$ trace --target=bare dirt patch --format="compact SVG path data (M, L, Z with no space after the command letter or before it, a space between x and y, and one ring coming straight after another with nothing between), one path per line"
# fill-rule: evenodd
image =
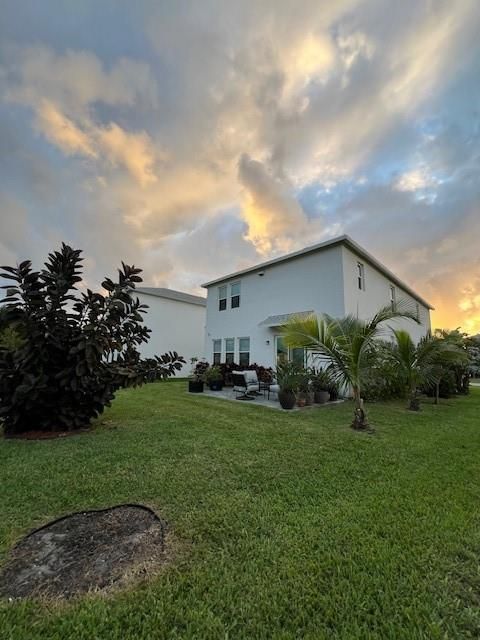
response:
M31 533L20 541L12 550L6 564L0 572L0 596L9 598L46 597L68 598L91 591L107 590L127 584L164 564L167 558L165 541L166 525L152 510L140 505L120 505L109 509L76 513L57 520Z

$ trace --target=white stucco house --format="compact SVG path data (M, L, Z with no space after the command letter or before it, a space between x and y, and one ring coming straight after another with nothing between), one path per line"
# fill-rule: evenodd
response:
M191 369L190 361L191 357L201 357L204 350L204 343L206 308L206 298L165 288L148 287L137 287L134 292L134 296L138 296L141 303L150 306L144 317L146 326L152 330L149 342L140 346L140 352L145 357L162 354L168 351L176 351L185 358L186 362L181 371L177 372L177 376L187 375Z
M335 317L353 314L362 319L370 318L380 307L406 299L417 312L420 324L407 319L396 319L391 325L407 329L416 342L430 330L430 304L369 253L348 236L344 235L219 278L201 285L207 289L205 340L204 356L210 362L234 362L244 366L254 362L262 365L275 367L279 356L302 362L306 359L302 349L287 350L277 328L292 315L314 312L318 314L325 313Z

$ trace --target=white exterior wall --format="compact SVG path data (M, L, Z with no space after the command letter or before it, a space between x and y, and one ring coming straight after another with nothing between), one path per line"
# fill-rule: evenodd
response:
M367 319L373 316L377 310L390 303L390 285L394 285L396 292L396 301L406 300L410 303L414 311L418 302L420 324L408 319L396 319L388 323L393 328L407 330L415 343L430 330L430 316L429 309L414 298L375 267L359 257L347 247L342 246L344 286L345 313L355 315L362 319ZM360 261L364 265L365 283L365 290L360 290L358 286L358 274L357 265Z
M250 362L266 366L276 367L275 334L279 332L272 328L262 327L258 325L269 316L312 310L318 313L325 312L335 316L342 316L344 312L343 279L342 270L343 266L341 246L335 246L316 253L308 254L289 261L281 262L238 277L225 280L208 287L206 328L204 357L211 363L213 359L213 339L222 339L222 362L225 361L225 338L235 338L235 363L239 361L238 348L238 338L250 337ZM229 284L241 281L241 299L239 308L231 309ZM218 287L228 284L227 297L227 309L223 311L218 310ZM263 276L257 275L261 271L265 272Z
M145 325L152 330L149 342L140 346L140 351L144 357L151 357L155 355L161 355L168 351L176 351L185 358L186 363L176 375L181 377L189 374L191 368L190 361L192 357L202 358L203 354L206 310L205 306L160 297L142 293L136 291L134 295L139 297L140 302L149 306L144 318Z

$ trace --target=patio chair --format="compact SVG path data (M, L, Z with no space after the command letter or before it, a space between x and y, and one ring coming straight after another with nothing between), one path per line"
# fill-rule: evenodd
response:
M260 384L256 370L247 370L243 372L244 374L247 385L250 388L249 393L255 395L260 395Z
M258 384L254 384L247 382L246 373L247 372L239 371L232 372L233 390L236 394L236 399L241 400L253 400L256 398L252 394L258 390Z
M278 398L278 394L280 390L280 387L275 381L269 385L267 389L267 399L270 400L270 394L272 393L277 395L277 400Z

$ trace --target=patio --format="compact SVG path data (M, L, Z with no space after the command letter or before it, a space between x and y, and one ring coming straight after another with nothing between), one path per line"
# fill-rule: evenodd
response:
M295 406L293 409L289 410L282 409L275 393L270 394L270 399L267 398L267 395L262 393L251 400L236 400L237 393L233 391L233 387L225 387L220 391L212 391L205 385L203 395L229 401L246 404L261 406L284 412L301 411L331 406L345 401L341 399L334 401L328 402L324 404L314 404L302 407Z

